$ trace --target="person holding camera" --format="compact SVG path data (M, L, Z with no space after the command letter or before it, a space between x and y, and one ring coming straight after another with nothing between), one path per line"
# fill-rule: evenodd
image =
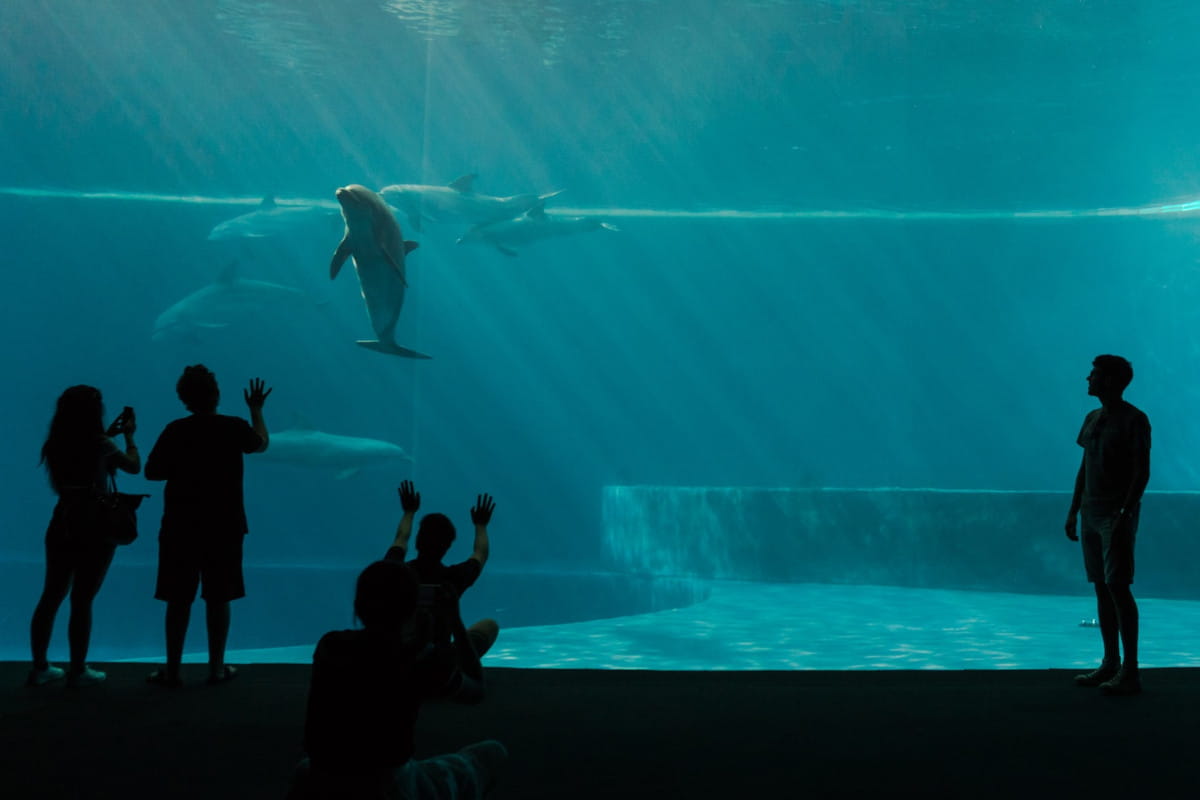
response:
M252 379L243 394L251 420L216 413L221 394L214 374L202 365L187 366L176 385L177 394L191 414L168 424L154 445L146 463L145 478L166 481L161 529L155 598L166 602L166 665L146 678L149 682L172 688L181 686L180 667L192 603L200 585L206 609L210 685L235 678L237 670L223 662L230 623L230 602L245 596L242 562L243 538L248 529L243 500L243 455L266 451L270 440L262 409L271 391L260 378Z
M415 547L417 555L407 563L415 572L422 588L420 597L424 608L428 609L435 594L443 587L458 598L475 583L488 559L490 548L487 528L496 505L489 494L480 494L470 512L475 534L472 555L463 562L447 566L442 561L456 537L455 526L445 514L431 513L423 517L418 528ZM410 481L403 481L399 490L403 514L397 534L397 542L406 547L413 519L420 506L420 496ZM473 623L467 630L476 652L481 659L498 638L499 626L494 619L486 618ZM449 640L449 624L437 614L429 614L428 635L432 640L443 644Z
M452 753L421 760L413 759L415 724L420 706L431 697L447 697L456 702L474 704L483 700L483 670L461 618L452 585L434 592L433 602L449 627L449 640L442 644L411 637L411 623L419 607L419 577L404 561L417 496L406 481L400 495L405 498L404 515L384 559L368 565L357 579L354 606L361 629L332 631L322 636L314 653L304 732L305 759L298 766L288 798L460 798L485 796L508 752L497 740L483 740Z
M41 462L58 497L45 537L46 567L43 591L31 619L32 668L26 683L35 687L66 678L68 685L77 687L97 684L107 675L86 665L92 621L92 606L115 552L116 544L103 538L98 527L97 495L106 492L109 479L116 469L137 475L142 463L133 437L137 426L133 408L127 406L107 429L103 425L104 407L100 391L93 386L79 385L66 389L58 399L47 437L41 449ZM69 592L71 603L68 631L70 665L67 671L48 663L48 651L56 613ZM119 434L124 440L123 451L114 440Z

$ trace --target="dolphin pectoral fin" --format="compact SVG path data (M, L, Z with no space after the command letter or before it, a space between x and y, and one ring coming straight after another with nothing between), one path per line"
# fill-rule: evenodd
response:
M261 210L268 210L276 208L276 201L274 195L266 195L261 202L259 208Z
M507 256L512 257L517 257L518 253L511 249L501 245L493 243L498 251Z
M340 480L344 480L352 477L358 474L360 470L356 467L352 467L336 472L335 479Z
M339 244L333 256L330 266L330 276L331 280L336 278L340 270L347 259L351 254L351 247L349 233L348 231Z
M472 173L460 177L448 184L448 187L461 193L471 193L474 191L473 186L473 182L477 175Z
M421 359L430 359L431 356L390 343L384 342L377 340L357 340L356 344L370 350L382 353L394 355L408 358Z
M407 255L420 246L418 242L414 241L409 241L407 240L403 242L405 254Z

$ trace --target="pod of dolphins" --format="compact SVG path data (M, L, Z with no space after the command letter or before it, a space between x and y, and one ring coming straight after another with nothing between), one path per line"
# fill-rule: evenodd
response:
M598 230L617 230L616 226L592 217L546 213L545 204L560 192L499 197L475 192L473 174L463 176L446 185L392 184L377 192L356 183L339 188L334 192L346 228L330 262L330 279L336 279L347 260L352 261L375 338L358 340L358 345L373 351L406 358L427 359L431 357L395 343L395 332L407 291L406 261L419 244L404 238L397 215L401 215L413 231L422 231L424 223L468 225L457 244L485 244L508 256L517 256L516 249L545 239ZM224 328L253 316L257 310L271 304L303 302L304 292L297 288L240 277L237 262L230 263L213 283L189 294L163 311L155 320L152 338L157 341L173 338L195 338L204 330ZM339 478L355 474L361 467L410 458L398 445L377 440L334 435L302 427L272 434L271 458L296 465L332 469ZM279 205L268 195L256 210L216 224L207 238L212 241L270 238L323 224L336 216L338 210L322 205Z

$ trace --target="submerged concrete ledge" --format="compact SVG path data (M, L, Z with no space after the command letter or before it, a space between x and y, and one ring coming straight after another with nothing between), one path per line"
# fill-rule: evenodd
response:
M886 585L1074 595L1087 589L1078 544L1068 540L1062 527L1071 496L1066 492L878 488L874 489L609 486L603 488L604 548L614 568L636 574L754 581ZM1200 600L1200 492L1147 492L1137 539L1136 591L1139 595Z

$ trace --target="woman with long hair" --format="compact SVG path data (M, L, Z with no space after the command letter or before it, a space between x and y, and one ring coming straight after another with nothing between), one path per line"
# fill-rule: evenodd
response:
M115 552L115 544L102 539L97 528L96 494L107 490L108 479L118 468L134 475L141 469L140 457L133 438L137 426L132 408L127 407L106 430L103 423L104 409L100 391L89 385L71 386L60 395L41 454L41 462L58 497L45 537L46 567L44 587L31 621L32 668L27 681L30 686L39 686L65 677L70 686L92 685L105 679L105 673L89 668L86 663L92 620L92 606ZM71 603L68 631L70 666L67 671L49 664L47 655L56 613L69 592ZM119 434L124 436L124 452L112 439Z

